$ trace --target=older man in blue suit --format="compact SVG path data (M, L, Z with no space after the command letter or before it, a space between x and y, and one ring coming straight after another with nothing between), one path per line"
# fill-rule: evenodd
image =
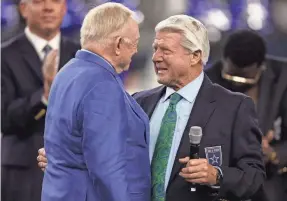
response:
M81 38L82 50L78 51L75 58L69 61L56 76L50 93L45 126L45 146L47 157L49 161L44 177L42 195L42 201L150 201L150 172L148 147L149 137L149 125L148 118L140 107L125 91L118 74L128 69L133 54L137 52L137 45L139 38L139 26L133 18L133 13L128 8L116 3L106 3L91 10L85 18L81 30Z

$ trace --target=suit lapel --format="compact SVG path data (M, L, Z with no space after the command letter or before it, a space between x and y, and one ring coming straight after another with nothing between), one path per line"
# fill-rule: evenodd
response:
M275 76L272 70L267 68L266 71L263 72L260 85L259 93L258 106L257 105L259 123L260 127L262 129L264 136L271 125L267 125L269 124L270 113L269 115L270 110L271 102L274 97L274 93L276 90L275 91L271 89L275 89L273 85L274 85L274 80Z
M36 51L33 46L23 33L23 37L22 35L21 38L19 42L21 43L20 46L20 50L24 59L28 64L28 65L32 71L39 79L39 80L43 80L41 67L42 65L42 63Z
M148 115L149 119L151 119L151 117L160 99L164 94L166 90L166 87L164 86L159 86L154 93L149 96L143 98L143 100L139 101L139 103L147 115Z
M147 124L146 126L147 130L146 135L145 137L148 144L149 144L150 135L149 126L149 119L151 119L151 117L156 106L158 102L162 96L165 92L166 88L165 86L159 86L154 93L149 96L146 97L141 100L138 99L136 100L139 105L143 110L144 113L148 115ZM133 98L134 102L136 101Z
M205 75L203 83L196 98L195 102L190 115L186 126L179 146L173 167L171 174L170 181L169 179L169 184L173 181L175 177L183 166L178 162L179 158L183 158L187 156L189 156L189 133L190 127L195 126L201 126L204 134L204 129L215 109L215 100L213 94L213 89L212 91L213 86L211 82L207 76Z

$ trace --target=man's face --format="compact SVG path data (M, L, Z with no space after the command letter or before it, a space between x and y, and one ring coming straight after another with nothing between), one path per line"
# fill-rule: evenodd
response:
M190 52L181 45L182 37L180 33L167 32L163 31L157 33L153 44L154 52L152 60L153 60L158 82L161 84L174 88L181 88L181 85L185 85L187 81L190 76L192 68L190 64Z
M26 20L27 25L28 25L31 30L37 33L46 34L52 33L58 31L61 25L63 18L66 13L66 0L26 0L20 4L20 9L23 16Z
M139 40L140 37L138 24L133 20L132 19L128 25L127 30L128 30L121 39L120 44L121 42L121 57L120 57L118 66L123 70L128 70L130 65L132 56L136 53L137 53L137 49Z
M262 69L257 64L253 64L245 67L237 67L231 60L227 58L228 59L224 59L222 72L221 72L223 79L227 80L230 84L230 89L234 91L243 92L244 92L256 85L257 85L261 75Z

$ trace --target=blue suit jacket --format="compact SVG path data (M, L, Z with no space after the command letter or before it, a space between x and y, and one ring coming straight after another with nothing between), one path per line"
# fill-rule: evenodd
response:
M125 91L121 81L112 66L101 57L90 52L81 50L77 52L76 57L63 67L54 80L50 94L46 118L44 141L47 157L49 162L44 177L42 195L42 201L150 201L150 166L148 149L149 137L149 125L148 118L138 104Z

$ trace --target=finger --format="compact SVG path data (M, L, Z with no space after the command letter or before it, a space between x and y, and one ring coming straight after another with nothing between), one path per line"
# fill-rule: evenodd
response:
M179 162L183 164L184 164L188 163L189 159L189 157L187 157L179 159Z
M274 131L273 130L269 130L266 136L267 141L270 142L273 140L274 136Z
M43 162L47 163L47 158L39 155L37 158L38 163L39 162Z
M56 49L52 50L51 50L48 54L46 58L50 60L55 60L58 54L58 50Z
M269 143L267 139L265 138L263 139L262 140L262 146L263 148L267 148L269 145Z
M38 166L41 168L44 168L42 162L38 162Z
M182 168L182 172L185 173L191 174L194 173L202 172L206 172L208 169L207 165L204 163L201 164L196 166L188 166L184 168Z
M180 172L179 175L185 179L194 179L207 178L208 175L207 172L200 172L189 174L185 174L187 173Z
M51 50L46 57L44 61L43 69L45 73L48 70L50 70L51 72L52 68L53 70L56 64L56 59L58 55L58 50Z
M41 169L44 173L45 169L45 168L41 168Z
M41 168L46 168L47 164L48 163L40 162L39 161L38 166Z
M189 160L188 164L186 165L189 166L195 166L203 164L207 164L207 162L208 164L207 159L203 158L205 159L201 158L203 159L193 159Z
M39 155L41 155L45 156L46 155L45 150L46 149L42 148L38 150Z
M195 184L208 184L208 183L207 179L203 178L199 178L201 179L186 179L187 182Z

